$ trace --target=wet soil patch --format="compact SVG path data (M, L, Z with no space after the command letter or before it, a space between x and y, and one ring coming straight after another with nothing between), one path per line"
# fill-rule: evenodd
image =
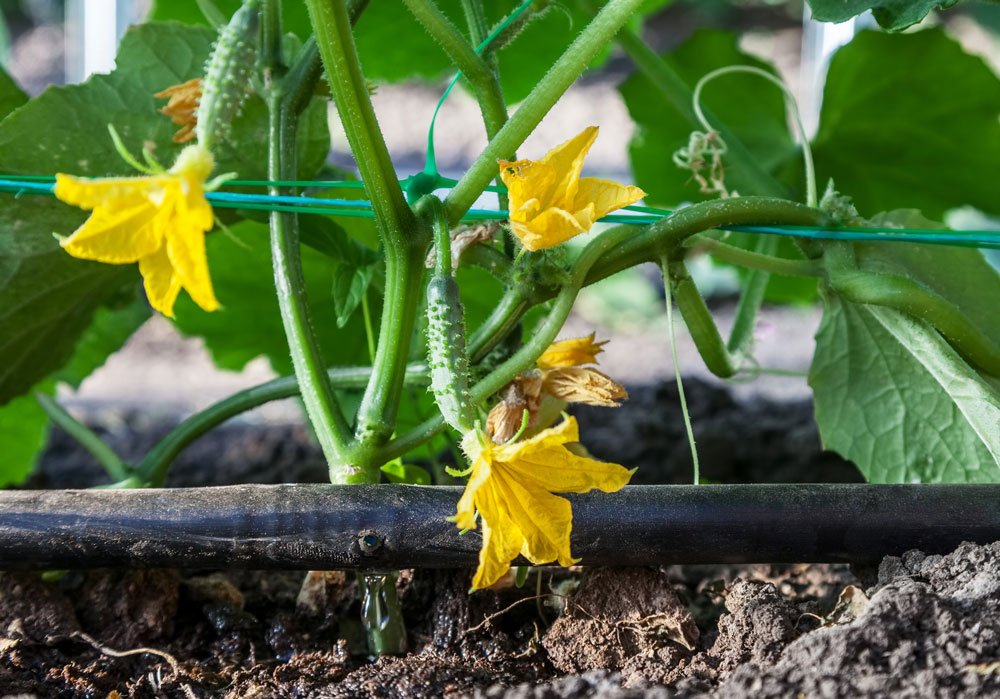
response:
M471 571L405 571L397 585L409 634L410 654L373 661L366 656L357 582L351 572L107 571L0 574L0 696L69 697L491 697L736 697L837 696L965 697L1000 695L1000 543L984 546L965 544L946 556L926 556L919 552L884 559L878 570L854 570L842 565L748 566L671 566L662 568L537 570L520 589L510 579L498 588L468 595ZM741 404L711 385L690 381L688 390L708 476L719 481L856 480L854 468L820 451L807 405ZM579 414L593 453L639 467L644 482L684 482L690 464L671 386L635 388L630 408ZM250 481L323 480L322 462L301 428L278 426L251 430L237 424L187 450L174 476L189 485ZM83 459L57 434L35 486L92 485L70 465ZM90 421L139 453L148 446L133 418Z

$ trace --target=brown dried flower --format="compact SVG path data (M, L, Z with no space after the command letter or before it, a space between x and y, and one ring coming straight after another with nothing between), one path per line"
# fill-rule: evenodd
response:
M510 440L520 431L526 409L529 415L528 428L541 426L558 415L562 403L579 403L607 407L617 407L628 398L627 390L601 371L580 365L594 363L605 342L596 342L594 333L586 337L560 341L552 344L537 361L538 368L517 376L504 390L499 401L490 412L487 421L487 432L496 444L502 444ZM549 407L542 411L543 404ZM552 413L547 418L543 413Z
M194 78L183 83L169 87L155 94L154 97L160 99L169 99L168 103L160 111L171 118L172 123L182 127L171 139L176 143L185 143L194 139L196 135L194 129L197 124L197 111L201 96L201 78Z

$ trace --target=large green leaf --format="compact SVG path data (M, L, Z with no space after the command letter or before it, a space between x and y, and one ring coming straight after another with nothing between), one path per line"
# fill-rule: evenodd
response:
M636 183L648 193L647 202L672 207L682 202L703 200L710 197L701 193L689 173L678 168L672 161L673 153L688 144L690 133L696 128L666 97L647 76L638 72L622 84L620 89L630 113L637 127L629 152ZM795 155L796 148L788 130L785 102L781 92L758 77L742 74L721 77L706 87L703 93L703 105L721 122L739 137L759 164L768 172L775 173ZM739 50L736 34L708 29L703 29L665 56L663 61L692 88L708 72L729 65L751 65L774 73L773 68ZM742 194L774 194L768 191L740 189ZM727 174L739 176L736 166L726 162Z
M114 125L128 148L137 155L145 145L162 163L169 165L183 146L173 143L172 136L178 129L160 110L166 103L152 96L165 88L201 75L215 34L211 29L168 22L144 24L133 28L123 37L116 62L119 67L108 75L94 75L83 84L49 88L4 122L0 131L0 164L5 172L40 174L63 172L85 176L131 175L136 173L116 154L106 127ZM262 98L253 96L234 125L233 138L239 147L222 146L216 154L219 172L235 171L244 178L259 179L266 175L266 113ZM300 128L300 175L310 176L322 165L329 148L323 101L317 99L304 114ZM37 172L42 163L47 173Z
M82 213L41 198L0 195L0 405L23 393L64 364L71 356L75 343L88 327L96 308L112 299L138 276L133 269L76 260L61 250L52 236L52 231L71 231L83 218Z
M216 364L223 369L240 370L255 357L266 356L278 374L291 374L293 370L274 288L267 226L247 221L232 227L228 234L214 234L206 240L214 287L223 309L212 313L204 313L187 297L179 299L176 310L176 324L184 334L202 337ZM304 246L302 254L307 296L313 312L314 327L319 337L327 365L364 364L368 362L366 335L360 314L353 314L342 328L337 327L337 309L333 294L338 266L333 264L328 256Z
M824 445L855 463L870 482L1000 482L1000 394L995 387L975 373L933 328L889 308L848 303L831 294L826 303L823 321L817 335L817 346L809 381L814 391L816 418Z
M993 214L1000 212L996 184L1000 154L1000 81L981 58L965 53L958 43L937 28L909 34L886 34L870 31L862 32L833 56L825 90L819 130L813 145L820 183L832 178L839 189L851 196L863 214L899 208L920 208L930 218L941 218L945 210L967 204Z
M11 112L22 105L27 101L27 97L8 74L0 68L0 122Z
M16 398L0 408L0 452L4 457L0 462L0 487L21 482L33 471L46 440L49 422L48 418L35 399L35 393L53 394L57 380L75 387L94 370L103 364L109 355L120 348L131 335L149 316L148 306L137 297L117 308L99 308L95 314L94 320L78 343L71 359L52 377L44 379L27 394Z
M809 0L813 18L821 21L842 22L870 10L878 22L882 27L891 31L900 31L920 21L928 14L936 9L945 9L956 4L958 0Z

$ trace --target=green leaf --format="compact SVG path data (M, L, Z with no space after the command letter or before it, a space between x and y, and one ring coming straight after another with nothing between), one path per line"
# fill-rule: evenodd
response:
M116 62L119 67L110 74L95 75L82 84L50 88L5 120L0 127L0 160L4 171L28 174L51 174L65 172L85 176L130 175L136 174L116 153L107 130L108 123L114 125L129 148L136 154L146 144L162 162L169 165L181 148L170 139L177 128L158 110L165 102L154 99L153 94L165 88L199 75L214 34L211 30L170 23L141 25L130 30L122 40Z
M116 62L118 68L108 75L95 75L82 84L49 89L2 123L0 130L0 161L4 172L31 174L69 173L84 176L132 175L136 174L117 154L106 129L109 123L115 126L127 148L136 155L147 146L163 164L170 165L183 146L171 141L177 127L158 110L166 103L152 95L170 86L201 76L215 35L211 29L171 23L150 23L132 28L122 40ZM233 140L238 146L224 144L217 151L217 172L237 172L242 178L259 179L266 177L267 122L265 105L260 97L254 94L234 124ZM330 147L323 100L315 100L303 115L299 131L300 176L309 177L321 166ZM41 162L48 172L37 172Z
M356 267L346 262L338 262L335 266L333 295L337 328L343 328L347 323L367 293L376 270L376 263Z
M848 303L831 294L826 300L824 318L816 338L817 346L809 380L815 395L816 416L824 446L855 462L869 481L882 483L937 482L1000 482L1000 392L970 368L934 329L889 308Z
M647 202L671 207L686 201L700 201L713 197L701 193L689 173L676 167L672 161L673 152L687 145L693 126L670 102L646 76L637 72L622 84L620 90L637 128L630 145L629 154L636 183L648 193ZM781 92L758 77L743 74L721 77L704 88L702 104L721 122L727 125L743 142L757 161L768 172L775 174L798 152L788 130L784 98ZM703 28L678 47L662 58L691 88L706 74L715 69L732 65L751 65L774 73L771 66L740 51L736 34ZM764 193L757 191L741 191L742 195ZM727 173L736 172L727 162Z
M49 419L35 399L35 393L54 394L55 382L64 382L75 388L85 378L104 363L110 354L118 350L132 334L150 315L147 305L136 297L130 302L115 308L101 308L96 311L93 322L80 339L71 359L52 377L47 378L36 384L28 394L18 397L0 408L0 452L4 457L0 462L0 487L21 482L34 470L47 438Z
M155 0L148 19L158 21L175 21L190 25L210 25L209 21L198 5L198 0ZM311 34L311 28L306 7L304 2L285 2L282 7L284 29L293 33L303 40ZM212 0L212 3L227 20L242 4L241 0Z
M10 76L0 67L0 122L10 113L27 102L27 97Z
M892 31L900 31L920 21L928 14L936 9L946 9L956 4L958 0L808 0L815 20L840 23L870 10L882 28Z
M212 313L203 312L189 298L182 296L176 308L176 325L186 335L201 336L218 367L238 371L255 357L266 356L278 374L291 374L293 370L273 284L268 230L265 225L247 221L233 226L228 233L214 233L207 238L207 249L215 290L223 309ZM368 357L364 326L359 314L354 314L342 328L338 328L336 304L333 294L335 267L328 256L303 246L302 257L307 296L313 311L314 328L319 337L325 361L329 366L368 364Z
M0 408L0 451L3 455L0 465L0 487L21 483L34 469L47 439L49 420L32 393L18 397ZM51 383L49 383L45 392L51 391Z
M44 198L27 196L17 199L10 195L0 195L0 405L25 392L39 381L64 365L72 354L76 342L89 326L96 309L115 298L138 277L134 269L77 260L66 254L52 237L52 231L70 232L82 221L83 213Z
M395 483L421 485L431 485L432 480L429 472L425 469L417 465L403 463L402 459L396 459L380 467L381 471L385 474L390 483Z
M686 201L702 201L715 196L703 194L689 172L680 169L671 160L673 153L686 145L693 127L647 77L637 72L622 85L620 90L637 128L629 149L632 168L637 184L648 193L647 202L672 207ZM707 86L702 93L704 106L739 137L766 171L779 176L797 156L798 150L788 130L784 97L777 88L752 75L735 74L722 77ZM664 61L692 88L701 77L715 69L731 65L750 65L775 73L773 67L740 51L738 35L704 28L664 57ZM812 280L772 276L766 294L767 301L783 303L805 303L816 299L816 285ZM727 243L751 250L756 245L757 235L733 233L726 237ZM779 254L793 258L801 255L789 241L780 241ZM726 161L726 173L738 173L737 166ZM769 192L761 191L742 191L743 195ZM797 181L801 184L802 176L796 170Z
M819 130L813 146L820 183L832 178L837 188L851 196L862 214L908 207L920 208L930 218L941 218L945 210L968 204L992 215L1000 211L1000 200L996 195L996 165L1000 160L1000 81L981 58L965 53L959 44L937 28L908 34L861 33L833 56L825 89Z

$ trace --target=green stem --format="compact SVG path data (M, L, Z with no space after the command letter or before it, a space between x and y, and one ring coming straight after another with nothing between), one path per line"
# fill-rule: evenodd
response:
M363 182L375 213L376 225L385 246L400 254L407 245L406 234L414 228L415 220L401 189L371 103L367 85L362 73L352 32L350 19L344 2L327 0L306 0L314 33L337 109Z
M107 444L87 426L80 422L71 415L52 397L43 393L36 393L34 397L52 422L61 428L94 457L113 481L122 481L128 479L132 474L131 470Z
M770 278L770 273L757 269L748 274L744 281L727 347L732 353L750 351L758 312L762 306L765 294ZM764 257L774 256L778 247L778 239L773 236L761 236L755 243L754 254Z
M163 486L170 465L187 446L211 430L232 418L267 403L300 395L299 385L295 376L277 378L268 382L242 390L192 415L176 426L152 448L134 470L155 487ZM330 385L339 390L362 389L371 378L371 369L367 367L340 367L327 371ZM418 364L407 368L407 385L426 386L428 382L426 365Z
M295 372L301 386L304 405L331 471L331 479L337 481L339 472L348 467L349 428L325 374L325 364L316 338L306 295L301 262L297 214L275 211L270 214L271 248L276 289L283 323ZM272 101L271 105L269 177L276 180L286 180L296 177L295 167L289 167L288 158L295 159L294 134L296 117ZM278 187L270 187L273 196L281 193Z
M609 230L587 245L574 262L572 279L561 288L545 321L538 327L530 340L526 343L510 358L473 386L470 392L472 403L476 405L481 404L500 390L516 376L534 367L538 358L555 339L569 315L579 292L586 282L587 274L591 267L609 250L620 244L634 233L631 227L620 226ZM439 416L435 416L403 435L385 445L378 453L380 459L387 462L409 451L432 438L444 428L444 420Z
M507 287L504 294L489 316L476 330L470 338L469 347L470 361L475 364L481 361L506 337L517 327L523 317L530 307L530 295L519 285Z
M277 77L275 73L282 70L284 63L282 47L281 0L262 0L261 9L261 65L265 71L264 79L266 85L270 85L271 81Z
M461 4L466 20L472 44L477 47L487 38L489 30L482 0L462 0ZM495 63L495 53L491 52L486 59L488 63Z
M404 258L387 254L385 295L372 379L366 389L359 408L355 433L360 444L354 458L366 468L377 474L379 465L370 461L371 449L389 438L395 430L396 417L402 392L406 366L415 326L419 302L422 297L425 250L411 247Z
M373 450L393 434L419 299L424 257L429 240L429 228L417 220L405 199L378 124L361 69L348 15L343 3L326 0L306 0L312 24L329 83L349 142L375 213L375 220L386 259L386 285L379 337L372 377L361 401L355 433L359 444L350 452L355 466L343 482L378 481L380 464L370 461Z
M508 119L508 113L499 79L499 68L496 52L488 48L486 54L483 58L490 70L490 80L477 87L476 92L488 139L492 139ZM488 38L489 30L482 0L462 0L462 7L465 15L473 45L478 47ZM508 197L504 189L498 195L498 206L501 211L508 209ZM512 151L505 159L516 160L516 153ZM499 187L503 184L498 175L495 182ZM504 242L513 242L506 238Z
M633 231L633 236L603 256L588 273L587 284L591 284L623 270L644 262L657 262L659 257L692 236L707 230L735 225L798 225L813 226L826 224L825 213L785 199L749 196L730 199L702 202L679 210L667 218L638 230L631 226L623 226ZM543 289L535 300L544 300L552 295ZM606 235L620 227L615 227L600 235Z
M474 265L484 269L501 282L506 283L509 279L512 265L510 258L493 246L486 244L476 244L463 251L459 259L460 266Z
M822 265L815 260L793 259L763 254L728 244L713 238L703 237L696 240L692 247L703 251L720 261L750 269L763 271L784 276L807 277L819 277L823 275Z
M471 85L481 111L488 138L493 138L507 120L508 114L496 71L495 60L480 56L443 12L430 0L403 0L411 12L438 43ZM486 38L486 27L481 4L476 0L464 0L463 5L470 24L473 28L473 44L477 46ZM506 195L500 195L500 208L507 209ZM502 157L509 160L515 156L513 150Z
M737 363L728 351L711 313L682 261L670 263L669 275L664 277L670 280L672 294L693 340L708 369L714 374L722 378L729 378L738 371Z
M664 287L670 351L683 419L692 457L693 473L693 483L697 486L700 482L700 462L681 374L676 344L675 328L673 314L673 295L672 264L669 258L665 254L660 261L660 266Z
M486 60L476 52L459 30L437 6L432 0L403 0L405 5L431 36L441 47L470 83L480 100L485 96L489 84L495 82L495 76ZM488 119L485 107L483 111L484 119Z
M533 366L538 357L555 338L569 313L580 287L594 283L641 262L657 262L662 255L682 245L687 238L705 231L729 225L764 225L785 223L793 225L821 225L826 220L821 212L788 200L759 197L747 197L706 202L690 206L657 223L641 228L629 225L617 226L606 230L589 243L573 264L573 280L556 294L550 288L541 288L532 293L530 303L535 306L555 296L556 300L545 322L526 345L510 359L475 385L471 392L473 403L481 403L506 385L515 376ZM378 453L381 460L388 461L412 450L440 433L443 428L443 420L438 416L425 421L412 430L387 443ZM703 300L697 295L711 325L706 325L704 332L710 334L714 326ZM717 346L726 357L724 344L716 329ZM687 303L688 288L681 293Z
M900 311L917 320L924 321L935 327L966 360L991 376L1000 378L1000 349L993 340L946 299L908 278L889 274L877 274L859 271L841 271L830 269L830 284L835 291L846 299L855 303L879 305Z
M614 36L641 5L644 0L620 0L606 4L551 68L494 137L447 197L446 204L451 224L455 225L497 175L497 161L516 151L565 91L584 71L596 55Z

